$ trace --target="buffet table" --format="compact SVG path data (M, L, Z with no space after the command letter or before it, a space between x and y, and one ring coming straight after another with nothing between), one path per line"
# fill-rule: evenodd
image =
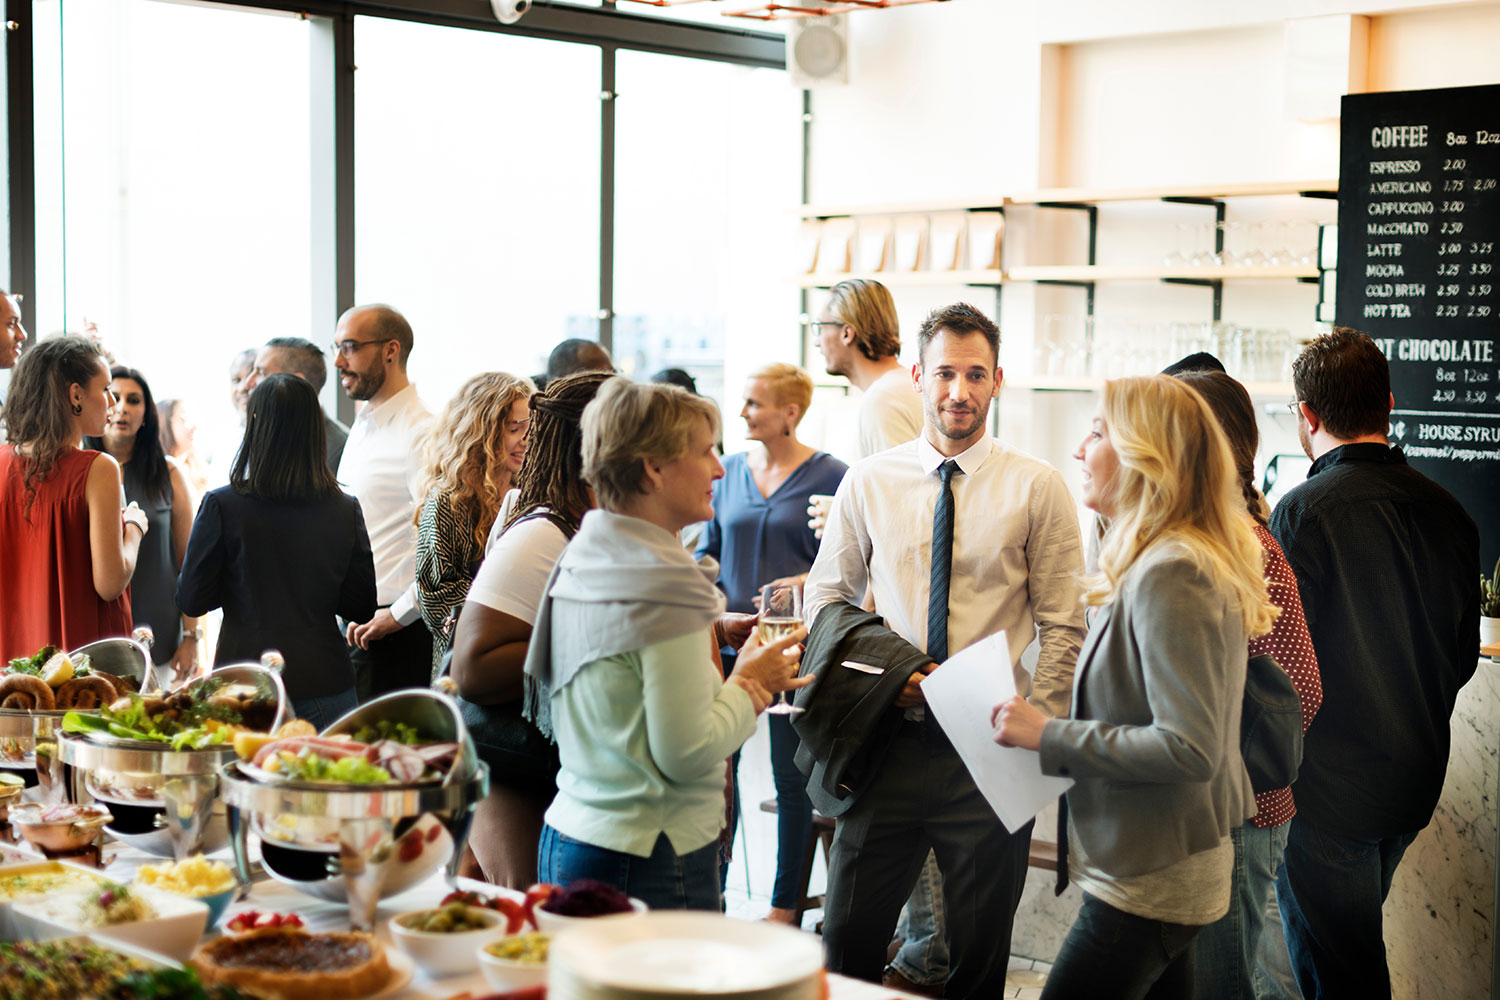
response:
M230 905L220 926L237 912L251 909L263 912L296 913L305 923L308 930L316 932L348 931L348 908L342 904L317 900L271 878L257 878L246 898ZM493 992L479 972L434 981L417 968L407 986L396 992L378 994L399 1000L456 1000L466 994L477 998ZM377 938L393 952L397 951L388 931L389 918L401 912L434 907L450 889L441 871L410 890L382 901L377 908ZM838 975L829 975L830 1000L904 1000L912 995ZM141 865L161 861L132 848L112 845L105 851L108 863L103 872L114 881L129 882ZM493 893L498 891L495 886L468 879L458 879L458 888ZM227 849L212 856L215 860L231 861Z

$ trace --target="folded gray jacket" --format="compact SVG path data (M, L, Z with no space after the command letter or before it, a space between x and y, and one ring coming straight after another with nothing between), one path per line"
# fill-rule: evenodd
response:
M807 791L817 811L832 817L847 811L877 771L902 720L903 710L893 704L910 676L933 662L926 654L887 628L881 617L842 601L824 606L817 615L803 652L801 674L815 676L813 683L798 692L795 701L805 711L792 717L792 724L801 739L794 763L810 778ZM879 670L875 673L840 667L847 660Z

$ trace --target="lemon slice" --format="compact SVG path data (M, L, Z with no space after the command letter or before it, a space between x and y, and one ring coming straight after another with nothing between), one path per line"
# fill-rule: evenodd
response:
M50 687L56 689L74 677L74 665L66 652L58 652L51 657L42 668L41 677Z

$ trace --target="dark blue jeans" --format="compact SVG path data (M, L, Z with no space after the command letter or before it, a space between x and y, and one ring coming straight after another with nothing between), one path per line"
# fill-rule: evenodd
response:
M585 843L563 835L547 824L543 827L538 855L538 877L541 882L564 885L581 878L597 880L615 886L628 895L642 900L652 909L682 909L720 911L722 906L719 884L719 846L717 840L684 855L677 855L664 833L659 835L651 855L645 858Z
M320 731L359 705L354 687L340 693L328 696L297 699L292 699L292 708L296 716L309 722Z
M1319 829L1298 816L1291 821L1284 861L1275 887L1293 971L1306 1000L1330 997L1346 997L1375 1000L1392 996L1383 938L1382 908L1401 857L1417 836L1416 832L1383 839L1361 839L1338 836Z
M1163 922L1125 913L1086 893L1079 915L1065 940L1045 984L1041 1000L1094 1000L1104 997L1121 1000L1186 1000L1192 996L1194 973L1194 950L1191 946L1201 927Z
M795 909L800 903L802 868L808 845L813 835L812 818L813 806L806 792L807 778L795 765L794 758L801 739L793 729L790 715L769 715L770 755L778 809L778 838L776 871L771 898L771 906L784 909Z

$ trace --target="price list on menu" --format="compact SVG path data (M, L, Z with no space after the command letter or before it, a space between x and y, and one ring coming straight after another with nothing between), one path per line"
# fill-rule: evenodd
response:
M1500 85L1345 96L1342 110L1336 322L1368 333L1389 358L1394 403L1389 436L1414 466L1454 494L1481 528L1481 566L1494 567L1500 549L1500 288Z

